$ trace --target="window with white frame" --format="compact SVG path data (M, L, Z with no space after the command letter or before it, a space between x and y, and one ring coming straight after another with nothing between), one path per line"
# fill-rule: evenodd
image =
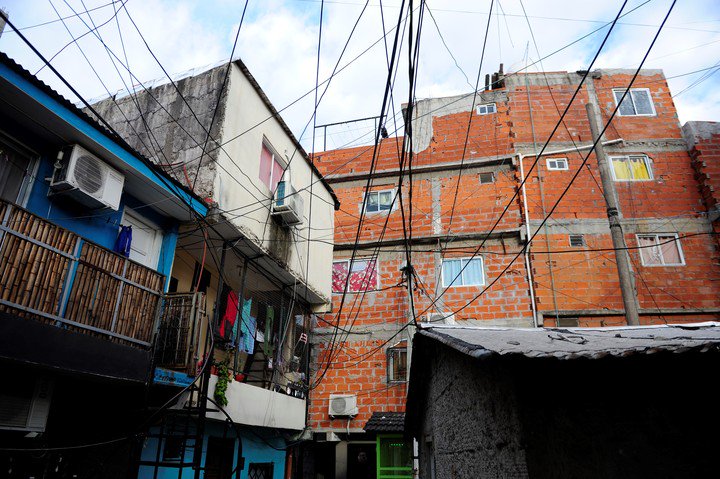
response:
M485 285L483 257L476 257L474 258L460 258L444 259L442 262L442 281L444 287L459 286Z
M281 160L277 154L272 151L269 147L264 144L262 146L259 169L259 179L274 193L278 183L282 178L285 168L285 163Z
M495 103L486 103L488 104L477 105L476 110L478 115L483 115L492 114L497 112Z
M546 158L547 170L568 170L568 162L567 158Z
M613 176L615 181L641 181L652 180L653 176L650 159L645 155L632 155L626 156L611 157L612 168Z
M637 239L642 263L645 266L677 266L684 265L684 258L678 235L671 233L663 234L649 234L637 235Z
M620 104L618 111L619 116L652 116L656 115L649 88L638 88L636 89L630 89L624 99L622 97L626 90L613 90L613 92L616 104Z
M407 379L407 348L404 343L400 343L400 344L387 349L387 374L388 382L405 382Z
M376 260L364 259L355 259L352 263L348 260L334 261L332 271L332 289L333 293L343 293L347 282L347 292L358 292L371 291L377 288L378 278Z
M366 193L366 198L365 211L369 213L375 212L390 211L393 207L393 201L395 196L395 192L394 188L389 190L373 191Z

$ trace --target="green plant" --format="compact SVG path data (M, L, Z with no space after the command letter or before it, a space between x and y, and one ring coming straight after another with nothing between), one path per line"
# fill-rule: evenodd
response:
M227 358L221 362L216 364L218 378L214 393L214 398L219 405L226 406L228 402L226 395L228 385L232 380L232 376L229 369L229 362Z

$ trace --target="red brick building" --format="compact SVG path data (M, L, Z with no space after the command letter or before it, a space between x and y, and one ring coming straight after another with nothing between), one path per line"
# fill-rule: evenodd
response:
M623 70L599 70L589 74L558 128L554 129L582 79L582 73L501 74L495 88L481 93L417 101L413 110L412 200L410 194L410 173L400 137L381 141L373 166L373 146L329 151L315 155L315 163L332 185L342 205L336 214L333 312L319 322L315 331L314 387L310 395L309 422L316 437L314 470L325 477L350 478L369 460L380 468L390 465L392 428L383 429L382 413L403 412L410 320L508 327L559 326L611 326L625 323L615 256L609 230L604 194L616 195L642 324L715 320L720 317L720 263L714 182L718 182L718 132L684 136L703 140L689 153L666 80L660 70L644 70L638 77L604 135L604 147L610 159L614 191L604 192L594 153L582 164L593 143L585 103L593 103L601 124L608 122L634 72ZM563 199L557 202L578 169L582 169ZM333 395L344 396L333 413ZM363 429L372 416L372 431ZM412 274L407 274L408 248ZM536 154L547 144L538 162ZM526 251L522 248L537 233ZM402 199L396 194L401 183ZM407 456L394 454L402 462Z

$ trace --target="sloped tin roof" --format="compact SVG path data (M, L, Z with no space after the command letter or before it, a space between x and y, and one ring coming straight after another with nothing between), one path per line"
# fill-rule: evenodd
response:
M403 412L373 412L371 417L364 426L364 430L367 432L385 432L400 433L404 431L405 413Z
M581 358L597 359L607 356L623 357L638 354L650 354L662 351L681 353L692 350L701 352L720 349L720 323L716 322L630 327L598 328L546 328L522 329L452 326L448 325L426 326L419 330L418 334L434 339L460 352L476 358L495 356L524 356L530 358L555 358L567 360Z

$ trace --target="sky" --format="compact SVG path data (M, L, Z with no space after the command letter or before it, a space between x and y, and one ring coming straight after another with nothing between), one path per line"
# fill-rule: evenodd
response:
M165 71L174 79L221 63L230 57L239 25L240 31L234 57L242 59L308 152L373 142L374 120L354 122L318 130L313 143L313 126L379 116L388 76L388 56L392 49L399 20L401 29L398 71L393 85L390 118L408 101L408 37L407 6L401 15L401 0L249 0L243 17L244 0L3 0L0 4L9 14L12 22L86 100L96 100L140 82L146 85L168 81ZM606 32L604 25L616 16L624 2L615 0L466 0L428 0L422 24L415 96L419 98L448 96L472 92L480 70L482 85L485 74L497 71L501 62L506 72L520 71L528 65L529 71L572 71L587 69ZM678 0L644 67L664 69L682 123L692 120L720 121L720 6L717 0ZM628 0L623 12L630 12L619 21L593 68L637 68L673 1L669 0ZM0 39L0 49L73 102L79 101L59 80L8 26ZM339 59L339 72L319 88L317 113L313 121L316 72L321 83L330 77ZM413 30L417 29L419 0L414 1ZM392 133L396 125L389 120L386 128ZM597 29L601 30L581 40L577 40ZM97 25L96 34L88 31Z

